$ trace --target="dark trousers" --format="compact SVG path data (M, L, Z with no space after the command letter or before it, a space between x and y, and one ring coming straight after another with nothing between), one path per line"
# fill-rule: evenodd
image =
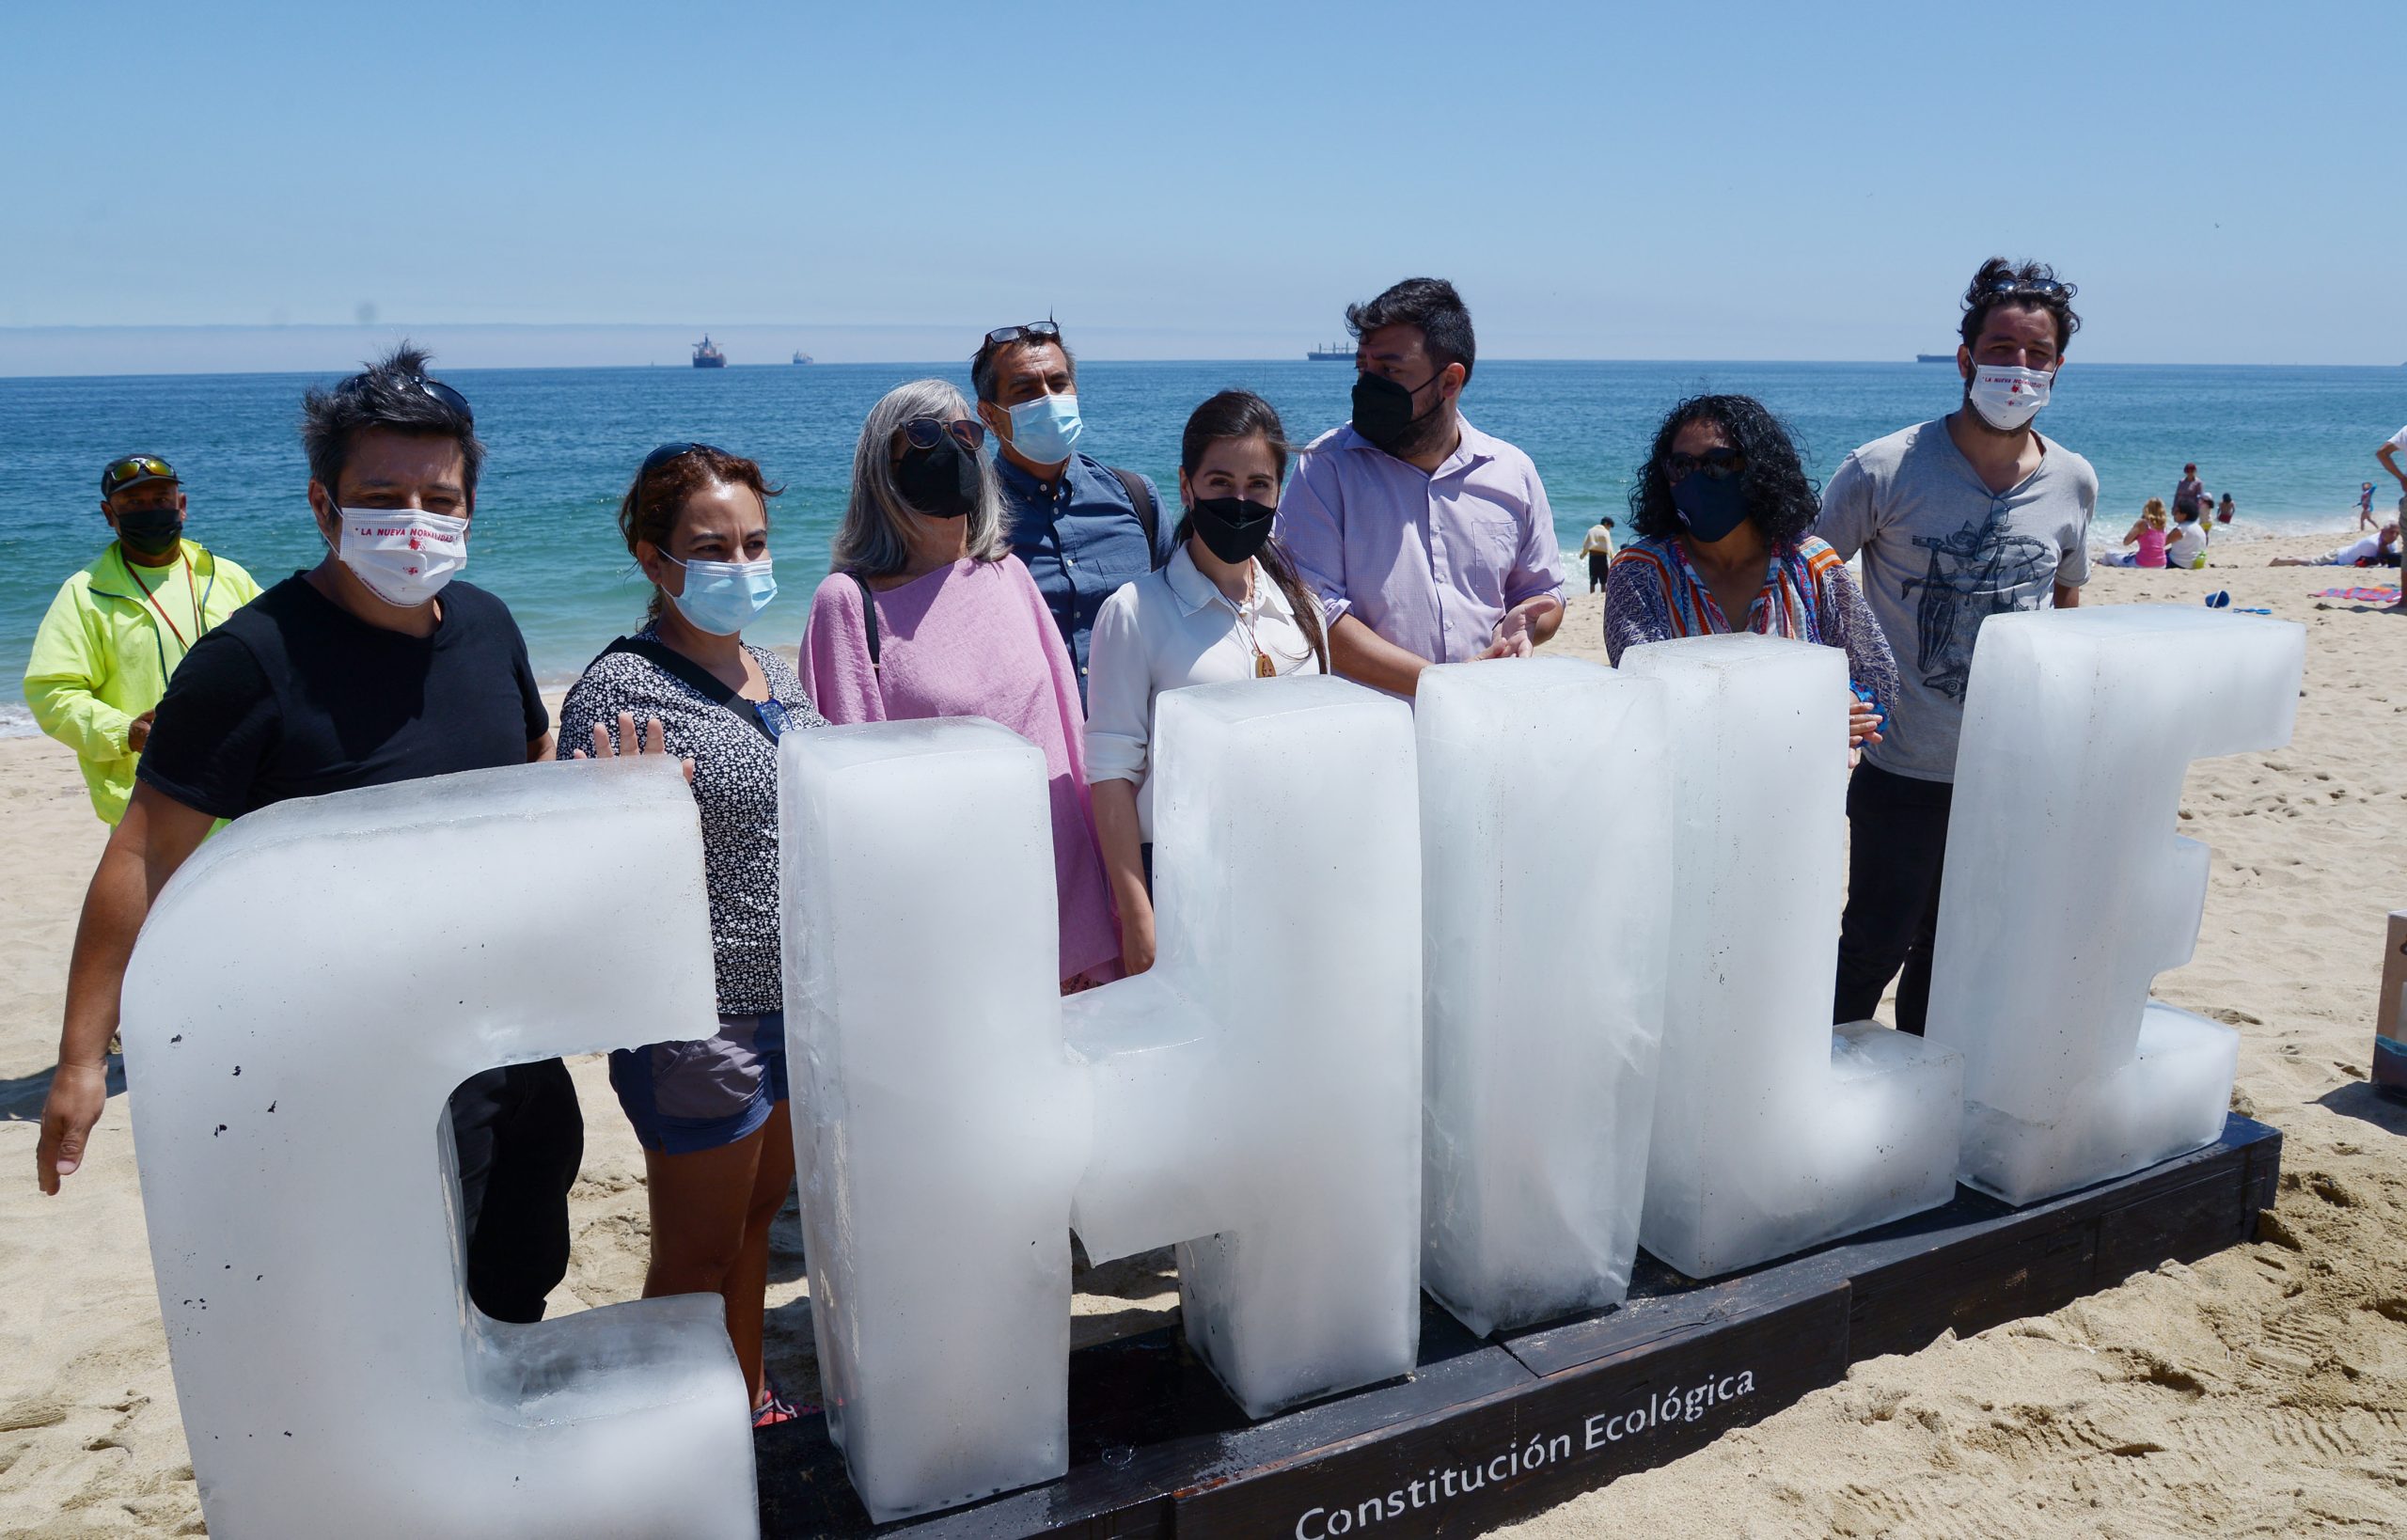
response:
M583 1155L581 1113L570 1074L558 1059L487 1070L464 1081L448 1100L457 1155L468 1293L479 1311L498 1321L526 1323L542 1320L546 1295L564 1278L571 1251L567 1200Z
M1921 1036L1927 1014L1952 784L1895 776L1864 762L1853 772L1847 800L1850 832L1850 875L1839 948L1833 1021L1841 1024L1870 1018L1890 981L1903 968L1896 1003L1896 1027Z
M1590 584L1589 591L1593 593L1607 587L1611 558L1601 554L1591 554L1588 558L1588 570Z

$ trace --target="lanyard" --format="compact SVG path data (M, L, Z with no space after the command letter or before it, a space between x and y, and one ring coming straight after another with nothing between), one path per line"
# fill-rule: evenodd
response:
M171 633L176 636L183 652L189 652L191 644L182 635L166 610L159 603L152 589L143 581L138 572L132 572L133 564L128 563L129 569L147 601ZM189 556L180 552L180 558L187 582L187 589L197 628L203 625L200 607Z

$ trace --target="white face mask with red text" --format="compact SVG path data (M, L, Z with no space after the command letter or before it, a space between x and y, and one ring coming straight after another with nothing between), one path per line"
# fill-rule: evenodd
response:
M337 509L339 530L337 556L372 593L389 605L408 609L431 601L465 565L468 519L411 509Z
M2053 376L2044 371L2010 366L1976 366L1970 386L1971 402L1988 425L2002 432L2010 432L2024 427L2037 412L2048 404Z

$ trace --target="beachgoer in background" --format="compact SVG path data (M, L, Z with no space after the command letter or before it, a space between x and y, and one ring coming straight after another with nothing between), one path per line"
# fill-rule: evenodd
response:
M2399 457L2402 451L2407 451L2407 426L2402 426L2398 432L2377 448L2376 456L2378 461L2398 481L2402 491L2397 508L2401 518L2407 518L2407 466L2402 466Z
M2225 526L2230 526L2236 518L2237 507L2234 497L2227 492L2221 496L2216 512L2216 523Z
M1094 819L1118 915L1122 966L1131 976L1150 968L1156 951L1151 867L1154 717L1161 693L1185 686L1329 670L1318 604L1271 534L1289 450L1282 422L1267 402L1249 391L1230 390L1212 396L1190 416L1182 435L1179 492L1186 512L1176 529L1181 544L1168 566L1122 587L1100 610L1093 636L1091 690L1084 742Z
M1468 310L1451 282L1409 277L1345 314L1358 345L1351 420L1303 449L1281 511L1279 533L1321 600L1333 671L1400 696L1412 696L1420 670L1433 664L1526 654L1553 635L1564 614L1561 561L1547 497L1534 465L1521 450L1475 428L1459 415L1459 400L1474 366L1475 339Z
M1588 529L1580 554L1587 559L1590 593L1605 589L1609 581L1611 564L1614 557L1613 522L1610 517L1600 519Z
M2047 403L2079 322L2070 303L2076 291L2042 263L1984 262L1963 296L1958 367L1964 383L1959 408L1944 418L1911 427L1856 449L1828 482L1816 531L1844 558L1861 552L1867 597L1898 659L1901 679L1883 742L1868 748L1849 790L1851 862L1833 1014L1840 1023L1867 1018L1902 965L1896 1025L1919 1034L1926 1015L1940 884L1964 696L1978 630L1989 615L2076 605L2089 570L2085 544L2099 481L2086 460L2033 431L2032 419Z
M2316 558L2274 558L2268 563L2272 566L2341 566L2359 567L2399 565L2400 549L2400 523L2393 521L2383 525L2375 535L2368 535Z
M113 825L123 813L157 705L177 665L199 637L259 594L258 585L241 566L182 537L189 505L176 472L159 456L133 455L110 463L101 476L101 510L116 538L97 559L63 583L34 636L24 684L24 698L39 729L75 752L96 815Z
M1083 435L1074 358L1054 322L995 328L987 334L970 363L978 415L997 436L996 473L1007 520L1006 538L1034 581L1068 649L1081 702L1086 689L1090 631L1101 604L1123 584L1164 564L1174 547L1152 480L1135 472L1114 469L1075 449Z
M785 1065L779 859L778 742L782 733L824 725L791 666L741 636L775 598L766 501L776 495L754 462L705 444L670 444L645 458L620 507L620 531L653 589L644 626L597 657L562 702L559 742L576 758L666 751L686 761L701 822L719 1030L713 1038L613 1051L610 1081L644 1151L651 1244L643 1297L712 1292L723 1297L727 1329L751 1392L756 1427L799 1415L766 1381L762 1359L770 1229L794 1177Z
M283 800L544 759L552 750L548 718L517 624L499 600L461 581L483 452L466 400L426 374L427 355L405 344L361 373L304 396L302 434L310 472L307 494L325 558L279 583L196 642L169 683L138 766L136 786L92 878L70 967L62 1041L36 1157L42 1189L54 1192L80 1162L105 1099L104 1051L117 1023L124 968L152 898L220 818L233 819ZM541 1320L547 1293L564 1278L571 1248L566 1199L582 1154L582 1125L574 1086L558 1058L480 1072L450 1097L469 1296L484 1315L509 1323Z
M2177 509L2165 553L2165 567L2175 570L2195 570L2204 567L2210 542L2209 526L2202 518L2199 507L2183 511Z
M2206 497L2206 493L2195 464L2187 464L2183 468L2183 475L2177 483L2172 511L2177 516L2186 510L2194 513L2198 511Z
M2122 545L2138 547L2134 552L2109 554L2100 558L2106 565L2161 570L2167 565L2166 554L2170 521L2163 499L2151 497L2145 503L2142 513L2121 541Z
M1849 749L1881 741L1881 713L1897 693L1896 666L1889 645L1843 559L1810 532L1819 509L1815 490L1783 425L1759 401L1740 395L1707 395L1681 401L1662 421L1630 497L1631 522L1640 538L1615 558L1606 602L1604 635L1610 659L1616 667L1628 647L1676 637L1748 631L1836 647L1846 651L1854 695L1849 703Z
M2359 521L2356 528L2362 530L2375 526L2372 511L2375 484L2369 480L2362 484L2358 508ZM2386 441L2383 448L2388 448L2391 445ZM2402 428L2402 433L2407 433L2407 428Z
M1007 541L998 479L979 451L985 432L952 386L936 379L897 385L871 409L857 448L849 502L831 551L833 570L815 591L800 651L804 681L820 711L834 723L984 715L1019 733L1043 751L1048 769L1059 927L1059 977L1067 990L1118 977L1120 943L1091 812L1077 670L1043 596Z

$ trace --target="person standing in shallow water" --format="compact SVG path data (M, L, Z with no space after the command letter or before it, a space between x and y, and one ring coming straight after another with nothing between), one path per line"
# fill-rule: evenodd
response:
M358 374L304 396L302 436L310 472L307 496L326 555L315 567L278 583L197 642L170 681L140 760L135 788L92 877L70 965L60 1050L37 1149L38 1181L51 1194L79 1168L106 1095L104 1063L127 963L153 897L194 852L213 825L287 799L542 760L551 753L550 721L515 621L499 600L462 581L484 448L461 393L427 374L427 354L405 344ZM535 1322L566 1271L570 1250L567 1196L582 1156L582 1123L573 1081L558 1058L482 1071L450 1096L468 1294L476 1308L496 1321Z
M258 585L241 566L183 537L189 503L175 470L159 456L129 455L102 470L101 510L116 538L94 562L63 584L35 635L23 686L28 706L41 731L75 752L97 816L112 825L122 816L159 701L175 668L201 636L258 595Z
M1849 784L1850 871L1834 995L1834 1021L1866 1020L1901 967L1896 1024L1919 1035L1926 1016L1943 856L1963 702L1979 627L1990 615L2076 605L2090 570L2085 542L2097 502L2098 478L2086 460L2037 432L2032 422L2048 402L2080 321L2070 304L2076 291L2043 264L1991 259L1977 271L1962 298L1958 361L1963 389L1955 412L1858 448L1829 479L1815 531L1843 560L1862 553L1865 594L1899 664L1899 684L1883 742L1868 747Z
M770 1228L793 1183L794 1162L785 1068L779 853L778 742L784 733L824 725L793 668L742 637L778 594L769 550L768 500L776 495L754 462L705 444L669 444L647 456L621 505L620 526L630 554L655 588L644 627L598 656L562 703L560 737L576 758L665 751L685 760L702 825L719 1030L708 1040L657 1044L610 1054L610 1080L645 1152L652 1249L643 1295L720 1294L730 1337L752 1394L756 1427L772 1425L798 1415L765 1379L762 1351Z

